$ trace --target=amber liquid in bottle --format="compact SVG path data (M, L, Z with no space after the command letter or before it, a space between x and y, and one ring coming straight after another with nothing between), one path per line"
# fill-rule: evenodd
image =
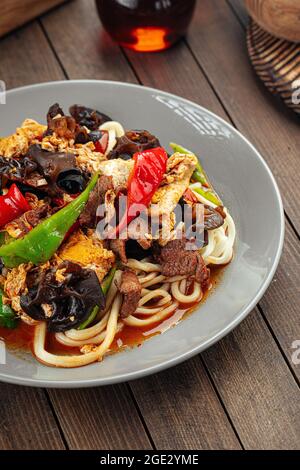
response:
M158 51L168 48L185 34L192 17L196 0L96 0L99 16L105 28L112 38L121 45L137 51Z

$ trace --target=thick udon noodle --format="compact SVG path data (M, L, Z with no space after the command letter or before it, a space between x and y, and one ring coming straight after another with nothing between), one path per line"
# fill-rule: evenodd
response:
M81 351L79 355L58 355L50 353L45 349L46 331L46 322L41 322L35 327L34 342L34 353L40 361L49 365L68 368L81 366L102 360L103 356L108 352L117 333L121 331L125 324L137 328L152 325L162 321L171 315L179 305L200 302L203 294L200 284L195 281L191 282L186 276L179 276L167 278L161 274L161 266L146 258L141 261L129 258L127 266L136 272L142 287L141 297L136 312L125 319L120 319L119 315L122 299L117 287L120 280L121 270L116 271L115 275L106 299L106 308L102 315L94 325L83 330L72 329L63 333L55 333L56 340L65 346L76 347ZM232 218L225 208L226 216L223 226L208 232L208 244L200 250L206 265L221 265L230 262L233 254L233 246L235 238L235 226Z

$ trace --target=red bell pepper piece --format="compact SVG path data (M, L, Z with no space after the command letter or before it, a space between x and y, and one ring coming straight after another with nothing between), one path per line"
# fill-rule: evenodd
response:
M65 205L65 203L63 199L63 198L58 197L54 197L53 199L52 197L52 201L56 206L61 207Z
M67 240L70 236L72 234L78 229L80 228L80 224L78 220L70 227L70 228L65 235L65 236L63 240L63 242Z
M163 177L166 172L166 167L168 156L165 150L158 146L157 148L151 149L136 153L132 156L135 162L134 167L130 175L127 188L127 204L126 211L115 231L116 236L135 218L138 216L141 211L141 207L148 207L154 194L162 181Z
M30 209L30 207L27 201L18 188L14 183L9 189L6 195L0 197L0 227L2 227L8 223L14 220Z
M107 148L109 140L109 135L107 131L101 131L103 134L99 141L94 142L95 150L97 152L104 154Z

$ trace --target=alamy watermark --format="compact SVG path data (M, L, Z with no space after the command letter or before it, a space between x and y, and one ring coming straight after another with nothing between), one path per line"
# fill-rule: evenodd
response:
M109 209L106 203L100 205L97 210L97 215L100 220L95 231L101 240L126 240L129 238L135 240L149 239L154 240L162 239L166 240L177 239L184 239L188 242L186 245L186 250L193 250L203 247L205 243L205 211L204 206L199 204L195 208L188 203L177 204L172 211L172 219L168 212L161 214L157 211L156 204L151 204L149 207L142 204L130 204L129 198L122 194L118 199L118 205L116 209L112 204Z
M295 105L299 105L300 103L300 79L296 79L298 80L294 80L294 81L292 84L292 90L293 88L292 97L292 103Z
M0 80L0 104L6 104L6 85L4 81L2 80Z
M291 358L293 364L295 365L299 365L300 363L300 339L298 340L294 340L291 346L291 348L295 350L292 355Z
M2 365L6 364L6 348L5 343L4 341L0 339L0 366L2 363Z

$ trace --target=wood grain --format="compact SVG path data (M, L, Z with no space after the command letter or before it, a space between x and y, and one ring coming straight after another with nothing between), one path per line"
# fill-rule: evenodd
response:
M0 449L4 450L59 449L65 448L57 426L43 391L26 387L16 386L0 383Z
M207 80L187 48L184 42L180 42L174 47L162 53L149 54L145 53L136 53L130 50L124 50L125 53L133 67L140 81L145 85L165 90L196 102L201 105L210 109L228 121L228 118L216 96L213 92Z
M198 8L191 26L188 41L195 56L201 65L237 127L255 145L269 164L280 187L286 211L296 228L300 233L300 213L297 200L300 195L300 188L297 175L300 175L300 143L299 118L272 97L256 77L249 61L246 46L245 32L241 25L226 2L219 2L215 0L202 0L202 8Z
M244 0L227 0L227 3L230 5L242 24L243 24L246 28L249 22L249 16L245 6Z
M7 89L34 83L63 79L64 75L51 50L39 24L36 21L1 39L0 79L5 81Z
M68 76L73 79L83 78L87 78L124 81L125 82L135 81L135 75L128 65L124 56L120 52L120 48L104 33L96 10L95 3L88 0L81 0L63 5L59 8L42 17L42 22L61 62Z
M244 0L247 9L254 20L265 30L277 37L290 41L300 42L300 29L299 25L300 15L300 5L299 0Z
M225 2L214 9L209 8L208 1L202 0L195 20L197 27L205 27L205 31L195 33L196 39L191 49L206 73L201 70L184 42L166 53L143 55L128 53L126 58L117 47L103 34L92 3L87 0L82 0L65 5L43 17L42 24L62 67L57 62L38 26L34 23L1 41L6 47L4 63L1 57L0 73L10 86L59 78L65 74L71 78L107 78L135 82L137 77L145 84L175 92L200 103L223 117L228 118L221 101L239 127L250 136L265 153L276 174L282 173L281 182L282 189L284 177L289 181L293 171L297 171L296 151L299 147L295 122L279 106L272 120L273 104L254 80L245 58L244 33L237 19ZM296 448L300 441L299 422L299 389L261 315L256 311L230 335L203 355L207 369L211 375L222 402L212 386L199 356L171 370L134 382L130 385L155 445L159 448L239 448L239 442L231 425L231 420L244 446L248 448ZM150 442L126 385L99 389L81 390L50 390L49 394L67 442L71 448L150 448ZM278 309L267 292L263 305L268 321L273 317L272 326L287 356L297 308L296 290L291 289L285 306L291 312L285 325L282 310L285 289L289 289L287 274L297 275L296 264L292 264L295 254L295 236L289 228L287 249L277 274L282 286L274 296ZM18 448L26 445L22 434L25 418L20 417L22 425L16 432L10 416L6 414L6 432L0 429L0 446ZM42 392L14 387L10 388L13 401L15 390L21 390L20 402L32 400L47 417L46 422L53 420ZM29 430L39 429L35 439L40 448L52 448L40 428L40 416L32 414ZM291 194L285 194L289 214L295 223L299 223L296 192L292 201ZM235 68L241 76L241 81L230 75ZM209 22L199 23L199 16L211 18ZM25 42L29 59L23 64ZM283 155L290 166L284 165L278 155ZM241 90L237 99L232 99L237 88ZM214 86L218 96L213 91L204 74ZM59 438L54 438L55 445L60 445ZM225 56L230 62L230 68L225 63ZM213 31L217 39L209 39ZM295 191L296 172L292 184ZM198 44L199 34L204 40ZM270 289L276 289L276 281ZM15 431L15 438L9 438ZM26 40L30 46L29 54Z
M118 449L128 450L135 449L151 449L152 447L149 441L131 398L126 385L118 385L114 386L89 389L65 390L50 390L49 393L56 411L66 439L71 449L103 449L107 450Z
M294 364L292 360L292 352L293 354L292 343L296 340L300 340L300 305L299 301L300 297L299 272L300 260L299 240L287 223L284 248L281 260L279 266L271 284L267 292L261 300L259 305L262 307L264 314L285 354L286 358L298 379L300 382L300 369L299 365Z
M225 406L246 449L298 449L300 440L300 398L299 389L283 358L278 352L276 344L270 340L270 334L261 316L255 310L244 322L229 335L219 343L203 353L204 360L211 373Z
M133 382L131 385L146 423L157 448L165 450L188 449L240 449L240 444L232 429L221 405L215 394L201 361L197 357L174 368L144 379Z
M36 0L2 0L1 3L0 30L0 36L1 36L15 28L20 26L44 12L66 0L42 0L44 1Z

